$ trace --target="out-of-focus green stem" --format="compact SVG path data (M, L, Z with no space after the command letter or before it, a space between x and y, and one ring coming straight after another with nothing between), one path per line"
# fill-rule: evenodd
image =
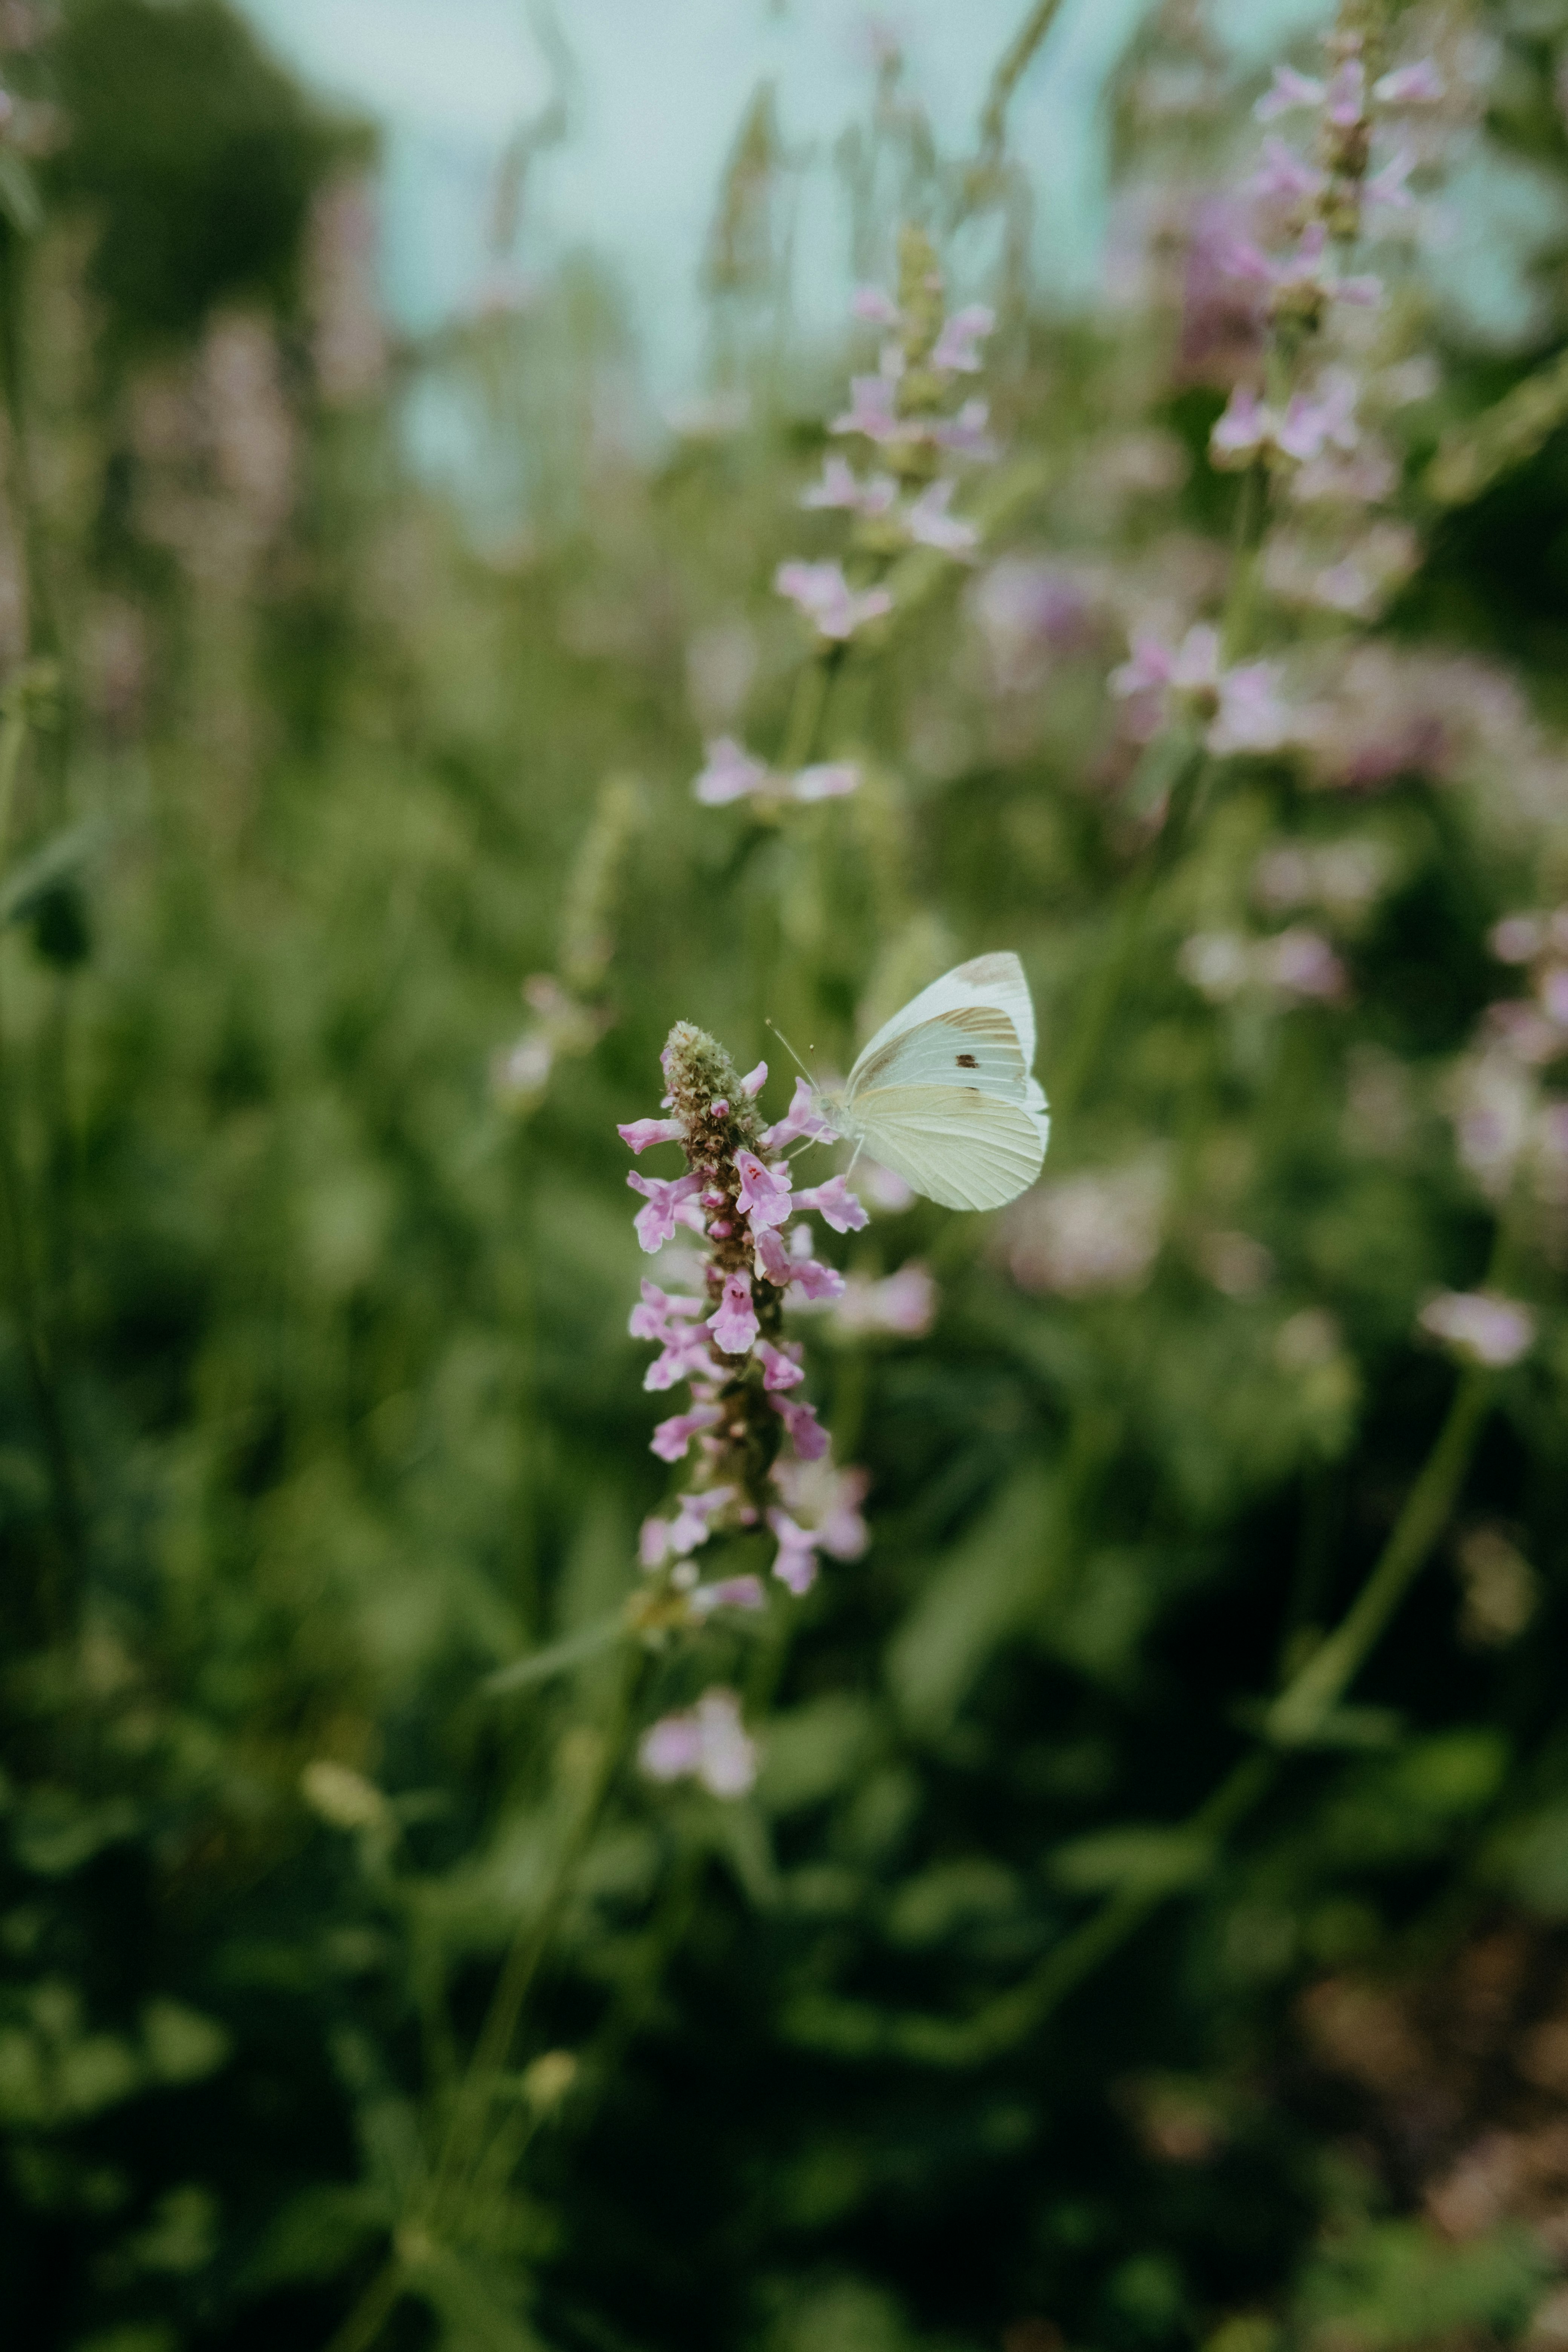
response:
M779 769L787 775L808 764L814 751L841 648L816 654L800 670L794 690L778 761Z
M980 120L980 148L983 162L994 166L1000 158L1005 144L1006 111L1021 79L1044 39L1059 9L1062 0L1037 0L994 70Z

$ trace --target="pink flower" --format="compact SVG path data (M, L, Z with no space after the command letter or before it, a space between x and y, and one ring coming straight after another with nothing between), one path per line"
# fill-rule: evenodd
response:
M708 1327L712 1330L721 1349L728 1355L747 1354L757 1339L759 1328L753 1307L751 1282L743 1273L734 1272L727 1277L719 1308L708 1319Z
M646 1118L617 1126L617 1131L633 1153L640 1155L642 1151L660 1142L680 1140L683 1135L682 1123L676 1119Z
M1208 748L1220 755L1277 749L1288 735L1290 714L1276 692L1277 667L1262 660L1223 674L1219 682L1219 711L1207 734Z
M925 1336L934 1318L938 1289L927 1268L915 1260L877 1283L851 1275L837 1310L837 1329L847 1337L886 1335L911 1339Z
M765 1131L762 1140L766 1150L776 1150L796 1139L805 1139L816 1141L832 1141L837 1139L837 1132L821 1114L818 1097L807 1079L801 1077L796 1079L792 1101L783 1118Z
M779 566L773 582L779 593L794 602L826 640L845 642L861 626L892 611L892 598L885 588L874 588L858 592L850 588L839 563L792 562Z
M795 1209L814 1211L821 1214L833 1230L841 1233L862 1230L869 1223L868 1214L859 1199L848 1189L846 1178L838 1173L819 1186L796 1193L795 1200Z
M718 1405L703 1402L693 1406L685 1413L673 1416L657 1425L650 1442L650 1449L665 1462L673 1463L684 1458L692 1439L699 1432L710 1427L721 1418Z
M881 289L867 285L856 289L851 299L851 310L854 316L866 321L889 327L898 327L900 322L900 313L895 301Z
M1394 106L1439 102L1444 95L1444 82L1434 62L1428 58L1415 61L1385 73L1373 86L1373 97L1384 105Z
M857 434L880 446L904 437L905 430L896 414L896 384L890 377L879 374L853 376L850 387L850 407L831 422L828 430L835 435Z
M722 805L756 792L769 781L769 772L765 764L746 752L731 737L722 737L707 745L707 764L694 782L693 795L706 805Z
M776 1481L800 1533L829 1556L847 1562L861 1557L871 1538L860 1509L870 1484L868 1473L857 1467L839 1471L827 1463L783 1462L778 1465Z
M649 1727L639 1745L639 1759L644 1772L661 1782L693 1777L714 1796L731 1798L746 1794L754 1783L757 1767L757 1748L744 1731L738 1698L728 1689L714 1688L705 1693L691 1711L665 1717Z
M1365 71L1361 60L1352 58L1345 60L1336 69L1326 93L1325 113L1328 121L1337 129L1349 130L1358 125L1364 116L1366 104Z
M782 1391L798 1386L805 1379L804 1370L792 1355L759 1339L754 1351L764 1365L764 1390L769 1392Z
M953 418L936 424L930 428L930 439L953 454L983 460L994 457L997 451L988 434L989 404L984 400L973 399L965 402Z
M1327 175L1300 159L1279 138L1271 136L1263 142L1262 163L1247 184L1251 192L1259 197L1294 204L1317 197L1327 185Z
M1280 450L1300 462L1317 458L1329 445L1347 453L1354 449L1360 438L1355 418L1357 390L1353 377L1344 369L1325 370L1314 393L1300 391L1293 394L1277 433Z
M791 786L791 796L799 803L809 803L848 795L858 787L862 772L857 764L847 762L824 762L809 766L796 772Z
M1209 447L1214 462L1220 467L1250 464L1273 440L1274 415L1254 389L1238 383L1232 391L1226 408L1211 430Z
M1321 221L1310 221L1303 230L1294 250L1274 260L1246 239L1233 240L1227 258L1231 276L1272 289L1276 310L1310 308L1335 299L1363 307L1374 306L1382 298L1382 281L1372 276L1340 278L1329 257L1328 231Z
M873 519L889 513L898 499L898 484L892 476L879 473L861 482L847 460L834 454L825 457L822 478L802 493L799 503L805 509L841 510Z
M753 1237L763 1229L782 1227L791 1216L793 1206L787 1172L782 1177L773 1173L754 1153L743 1148L736 1152L734 1164L742 1181L737 1197L739 1207L751 1224Z
M804 1297L809 1301L834 1300L842 1297L846 1286L845 1278L837 1269L816 1261L809 1254L809 1244L806 1252L792 1254L785 1263L786 1280L800 1289ZM805 1238L805 1234L796 1235L797 1240Z
M756 1066L741 1079L741 1091L749 1099L754 1099L765 1082L768 1073L768 1066L764 1060Z
M818 1567L814 1538L780 1508L768 1513L768 1525L777 1538L779 1548L773 1565L773 1573L796 1597L801 1597L816 1581Z
M682 1558L710 1538L711 1517L734 1497L735 1489L728 1485L678 1497L676 1517L668 1521L654 1516L644 1521L639 1538L639 1559L646 1570L657 1569L670 1554Z
M703 1616L721 1607L731 1607L754 1612L766 1608L765 1590L759 1577L747 1574L721 1580L694 1588L689 1596L690 1606Z
M829 1442L827 1433L819 1425L814 1407L805 1402L792 1403L775 1394L769 1400L784 1423L792 1444L802 1461L814 1461L823 1458L827 1454Z
M794 1277L794 1263L778 1233L763 1227L753 1234L754 1260L763 1277L776 1287L784 1288Z
M1535 1318L1527 1306L1489 1290L1466 1293L1440 1292L1423 1307L1417 1319L1422 1328L1466 1360L1489 1369L1503 1369L1518 1361L1531 1349L1535 1338Z
M1268 121L1289 110L1321 105L1327 94L1325 85L1319 79L1306 76L1287 66L1276 67L1272 87L1255 103L1254 113L1258 121Z
M1408 178L1417 160L1409 150L1400 150L1395 152L1383 167L1364 182L1363 196L1368 203L1384 205L1393 210L1407 211L1413 208L1415 201L1407 187Z
M702 1302L697 1298L668 1294L646 1276L641 1283L641 1303L632 1309L627 1322L631 1337L667 1343L679 1322L702 1314Z
M930 364L936 369L964 373L977 373L981 364L976 346L989 336L994 328L994 313L985 305L971 305L953 314L944 324L930 356Z
M665 1391L683 1381L718 1378L718 1369L710 1357L702 1330L673 1329L665 1336L662 1351L646 1370L643 1381L644 1391L654 1392Z
M948 509L955 485L949 478L935 481L911 504L903 520L911 540L958 558L970 555L979 543L978 527L949 514Z
M1346 992L1347 978L1343 965L1325 938L1306 927L1293 926L1268 941L1258 953L1258 975L1281 992L1300 999L1330 1002L1341 1000Z
M673 1238L677 1223L685 1221L679 1214L683 1205L690 1202L700 1188L700 1178L690 1173L671 1181L647 1178L634 1171L627 1173L627 1185L646 1197L648 1205L636 1214L635 1228L643 1251L651 1255Z
M1207 746L1219 754L1276 748L1288 730L1289 714L1275 693L1276 668L1266 661L1228 670L1221 667L1218 632L1207 624L1191 628L1180 647L1173 650L1148 635L1135 638L1131 660L1111 673L1108 682L1111 693L1132 701L1140 732L1152 733L1172 703L1205 725Z

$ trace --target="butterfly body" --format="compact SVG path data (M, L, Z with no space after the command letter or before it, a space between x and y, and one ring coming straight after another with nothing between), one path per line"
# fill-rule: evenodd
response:
M1050 1131L1045 1097L1031 1073L1036 1040L1034 1012L1021 965L1012 953L993 953L963 964L933 982L879 1030L856 1061L841 1098L823 1098L824 1114L840 1133L906 1180L916 1191L948 1207L977 1211L1004 1205L1036 1181Z

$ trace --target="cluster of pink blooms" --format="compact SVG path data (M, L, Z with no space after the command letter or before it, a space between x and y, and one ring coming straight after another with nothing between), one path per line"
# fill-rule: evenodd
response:
M802 1349L783 1337L782 1316L787 1296L823 1301L844 1295L844 1276L814 1256L810 1226L795 1221L811 1211L839 1234L864 1228L868 1215L842 1176L797 1190L784 1151L790 1144L836 1139L804 1080L784 1118L765 1128L755 1107L767 1066L741 1077L722 1048L691 1024L677 1024L662 1055L668 1116L623 1125L620 1134L635 1153L667 1142L682 1148L687 1170L672 1179L629 1173L628 1182L645 1200L635 1223L641 1247L654 1254L687 1227L705 1241L704 1296L671 1294L647 1279L629 1329L659 1349L644 1379L655 1393L688 1384L692 1403L657 1425L651 1450L672 1465L697 1452L698 1474L669 1514L647 1520L639 1547L645 1570L663 1573L698 1617L715 1606L762 1607L764 1589L754 1575L700 1586L691 1556L718 1534L757 1529L773 1538L773 1573L798 1595L815 1581L818 1555L856 1558L868 1539L858 1508L866 1484L861 1474L827 1469L828 1437L802 1395Z
M829 453L820 478L801 496L805 509L841 513L853 521L852 546L872 575L853 582L839 559L792 560L778 566L773 585L809 622L820 648L837 648L893 611L894 596L881 577L889 560L909 547L926 547L958 562L970 561L979 545L979 526L951 510L958 479L942 467L956 459L982 460L993 456L985 400L958 397L958 386L980 370L979 348L994 325L992 311L976 304L946 316L942 279L929 239L909 229L901 239L898 298L878 289L862 288L853 299L856 316L888 331L876 373L852 378L850 405L828 425L832 436L865 442L871 453L870 469L859 473L844 455ZM781 774L728 737L708 745L706 764L695 782L696 796L710 806L745 800L773 807L838 797L856 789L860 771L853 763L835 761Z

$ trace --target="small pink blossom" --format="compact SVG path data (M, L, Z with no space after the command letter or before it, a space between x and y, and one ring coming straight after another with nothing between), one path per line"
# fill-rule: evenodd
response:
M700 1402L684 1413L672 1416L657 1425L650 1442L650 1449L665 1462L673 1463L685 1457L693 1437L700 1431L712 1427L721 1417L719 1408L712 1403Z
M666 1782L691 1777L716 1797L733 1798L746 1794L756 1781L757 1748L743 1728L739 1699L728 1689L713 1688L705 1693L692 1710L662 1717L645 1733L638 1748L641 1768L650 1778Z
M1228 250L1228 271L1235 278L1271 289L1277 309L1296 309L1337 299L1363 307L1373 306L1382 299L1382 281L1372 276L1340 277L1330 257L1328 231L1321 221L1312 221L1303 229L1294 250L1272 259L1247 239L1234 239Z
M646 1392L659 1392L667 1391L681 1381L719 1376L702 1330L675 1329L666 1333L661 1353L646 1369L642 1384Z
M728 1355L742 1355L749 1352L757 1339L759 1328L754 1310L750 1279L742 1272L734 1272L726 1280L720 1307L707 1320L721 1350Z
M636 1214L635 1227L640 1245L647 1254L653 1254L673 1238L678 1223L685 1222L679 1213L700 1189L700 1178L691 1173L673 1180L647 1179L636 1171L627 1172L627 1185L646 1197L648 1205Z
M1382 105L1394 106L1440 102L1445 93L1445 86L1437 68L1430 58L1417 60L1387 72L1374 84L1373 95Z
M955 455L969 457L978 461L995 457L997 448L988 434L989 404L984 400L972 399L965 402L953 418L936 423L930 429L930 438L938 446Z
M1503 1369L1518 1361L1531 1349L1535 1338L1535 1318L1528 1307L1489 1289L1467 1293L1443 1292L1436 1295L1422 1309L1417 1319L1422 1328L1464 1359L1489 1369Z
M955 485L949 478L936 480L910 506L903 521L911 540L960 559L971 555L980 541L977 526L950 514L948 510Z
M628 1320L628 1331L633 1338L667 1342L675 1326L702 1313L702 1301L678 1294L668 1294L646 1276L641 1281L641 1303L632 1308Z
M871 520L889 513L898 501L898 483L891 475L878 473L862 482L844 457L830 454L825 459L822 478L802 493L799 502L804 509L847 511Z
M1289 713L1277 696L1275 666L1265 661L1226 670L1221 667L1218 632L1210 625L1199 624L1174 650L1147 635L1134 638L1131 659L1110 675L1109 690L1132 703L1140 733L1152 734L1163 721L1167 705L1173 704L1205 725L1207 747L1220 754L1276 748L1288 732Z
M659 1143L681 1139L684 1132L681 1122L676 1119L646 1118L617 1126L617 1132L635 1155Z
M791 796L799 803L808 803L846 796L857 790L861 780L861 771L858 764L839 761L816 763L796 772L791 785Z
M1300 158L1276 135L1264 140L1261 164L1247 184L1252 194L1263 198L1295 204L1317 198L1327 185L1327 175Z
M815 1539L780 1508L768 1513L768 1525L779 1542L772 1572L798 1599L815 1584L818 1570Z
M832 1229L842 1234L864 1229L869 1223L868 1214L862 1202L848 1188L847 1179L839 1173L820 1185L799 1192L794 1198L797 1210L810 1210L821 1214Z
M766 1608L766 1593L761 1580L754 1575L743 1574L697 1587L689 1594L690 1607L703 1616L721 1607L735 1608L750 1612L759 1612Z
M768 1074L768 1065L763 1060L742 1076L740 1083L742 1093L749 1099L754 1099L760 1092Z
M753 1244L756 1265L765 1279L778 1288L784 1288L794 1277L794 1263L783 1241L775 1231L764 1227L754 1234Z
M863 1556L871 1537L861 1510L870 1482L868 1473L859 1468L837 1469L826 1463L785 1462L778 1466L777 1482L798 1531L819 1549L838 1560L850 1561Z
M762 1229L782 1227L794 1213L787 1171L782 1177L764 1164L754 1152L742 1149L736 1152L734 1163L742 1181L737 1203L750 1223L754 1236Z
M745 751L731 737L722 737L707 745L707 763L693 783L694 797L706 805L724 805L754 793L768 782L769 772L765 764Z
M655 1516L644 1521L639 1538L639 1558L644 1569L658 1569L668 1556L684 1557L709 1539L711 1533L710 1519L732 1499L736 1489L728 1485L678 1496L676 1517L668 1521Z
M900 326L901 314L896 303L889 294L881 289L868 284L856 289L851 299L851 310L854 317L871 323L890 327Z
M837 1139L837 1133L822 1115L819 1097L808 1080L800 1076L795 1081L792 1101L783 1118L766 1130L762 1140L766 1150L776 1150L797 1139L828 1142Z
M905 437L905 429L896 413L896 384L890 377L879 373L851 377L849 408L831 422L828 430L836 436L858 434L880 446Z
M931 1328L936 1309L937 1286L927 1269L915 1260L879 1282L850 1275L837 1309L836 1328L846 1337L884 1335L910 1339L922 1338Z
M1286 455L1300 462L1316 458L1330 446L1347 454L1356 447L1360 436L1355 419L1357 390L1354 379L1346 369L1326 369L1313 392L1300 391L1293 394L1277 432L1278 445Z
M802 1461L815 1461L822 1458L827 1454L829 1443L827 1433L821 1427L813 1406L805 1402L793 1403L775 1394L769 1400L784 1423L792 1444Z
M805 1378L804 1369L792 1354L760 1339L756 1342L755 1352L764 1367L764 1390L769 1393L786 1391L801 1384Z
M1237 383L1231 392L1226 408L1210 431L1209 449L1215 464L1221 467L1248 464L1260 456L1272 441L1275 423L1274 414L1254 388Z
M1365 70L1359 58L1352 58L1343 61L1335 71L1325 96L1325 119L1338 130L1354 129L1363 119L1366 104Z
M778 592L795 604L826 640L846 642L859 627L892 611L892 598L885 588L854 591L846 580L841 565L833 562L805 562L797 561L780 565L773 582Z
M1276 67L1272 86L1256 103L1253 113L1258 121L1268 121L1288 111L1321 105L1328 94L1322 80L1304 75L1289 66Z
M991 334L995 325L994 314L987 306L976 304L962 309L946 320L930 354L930 364L936 369L972 373L978 372L981 364L977 346Z
M1408 211L1414 208L1415 200L1406 184L1417 160L1409 150L1399 150L1364 183L1363 195L1366 202L1397 211Z
M1265 943L1257 953L1258 975L1281 993L1300 999L1331 1002L1342 1000L1347 992L1347 977L1343 965L1327 940L1320 934L1303 926L1292 926Z
M1489 935L1489 941L1492 953L1499 961L1518 965L1528 963L1541 951L1545 937L1545 928L1541 918L1533 915L1515 915L1504 919L1496 925Z

